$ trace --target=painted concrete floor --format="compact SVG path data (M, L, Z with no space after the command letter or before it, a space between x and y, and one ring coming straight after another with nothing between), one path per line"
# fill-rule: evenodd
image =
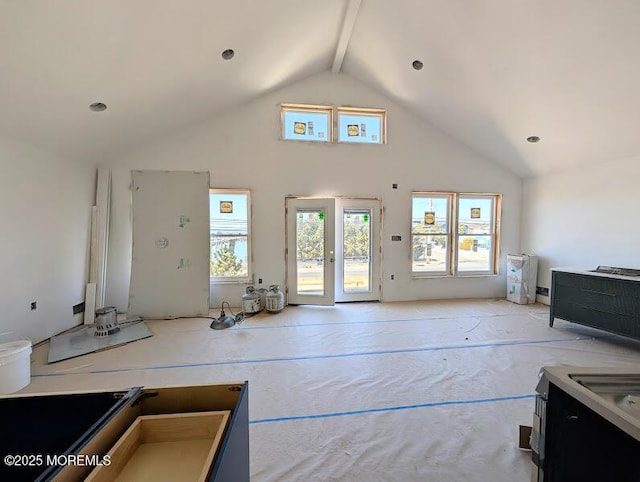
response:
M520 306L498 299L385 303L359 303L322 307L288 307L279 314L261 313L226 331L210 330L208 319L189 319L146 321L155 336L123 346L47 365L47 343L35 348L32 357L32 382L23 392L40 392L249 381L250 407L251 471L253 481L470 481L505 482L530 481L530 453L518 449L518 425L531 425L539 369L546 365L566 365L621 367L640 365L640 343L559 320L548 327L548 307L541 305Z

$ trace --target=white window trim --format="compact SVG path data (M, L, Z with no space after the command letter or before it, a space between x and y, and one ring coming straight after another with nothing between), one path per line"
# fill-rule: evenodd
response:
M288 142L300 142L314 144L327 144L333 142L334 120L333 106L326 105L281 103L280 106L280 140ZM314 140L291 139L285 136L285 112L300 112L323 113L328 114L327 138L326 141Z
M411 193L412 205L410 212L410 258L413 264L413 227L412 223L413 211L413 197L439 197L450 196L449 205L449 230L447 234L448 248L447 254L448 270L436 272L419 272L411 270L411 279L420 279L454 277L460 278L497 276L499 272L500 240L500 230L502 194L496 193L464 193L433 191L415 191ZM458 252L459 236L465 236L458 233L458 222L459 202L461 198L492 198L492 232L488 236L492 236L492 250L490 256L490 270L458 272Z
M459 277L473 277L496 276L498 272L499 246L499 223L501 204L501 194L491 193L456 193L456 203L454 211L455 218L455 230L452 234L455 240L455 248L453 252L454 262L453 268L454 276ZM490 236L492 239L492 248L489 262L490 266L490 270L466 271L462 272L458 271L458 252L459 238L466 235L458 233L458 223L459 203L461 198L467 198L490 199L492 206L492 226L491 233L483 236Z
M345 107L337 107L336 123L337 123L336 130L337 134L336 138L336 142L342 144L377 145L385 145L387 142L387 117L385 109L371 108ZM358 115L374 117L379 117L381 121L381 131L380 135L381 139L379 143L367 142L358 142L354 141L348 142L344 141L340 141L339 137L340 129L340 114L343 113L349 115Z
M210 276L210 285L219 284L244 284L253 283L253 275L252 266L253 262L252 249L252 231L251 227L252 223L252 214L251 189L232 188L218 188L210 187L209 192L211 194L241 194L247 196L247 216L248 220L247 227L247 277L220 277ZM211 231L210 229L209 237L211 237Z
M436 278L451 277L453 274L453 258L451 248L451 243L453 242L452 231L453 213L455 202L455 194L450 192L438 192L433 191L429 192L412 192L412 205L414 197L425 197L448 198L448 232L435 234L438 235L445 235L447 239L448 252L447 253L447 269L440 271L414 271L412 266L411 277L416 279L429 278ZM414 238L413 229L413 205L410 211L410 257L413 266L413 242Z

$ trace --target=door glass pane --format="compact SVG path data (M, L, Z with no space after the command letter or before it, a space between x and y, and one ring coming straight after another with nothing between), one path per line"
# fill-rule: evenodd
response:
M491 268L492 236L488 235L478 235L476 236L459 236L458 245L458 272L466 272L489 271Z
M306 210L296 212L296 251L297 273L297 294L324 296L324 261L325 243L324 222L325 218L323 210Z
M343 293L371 292L371 210L344 210L343 215Z

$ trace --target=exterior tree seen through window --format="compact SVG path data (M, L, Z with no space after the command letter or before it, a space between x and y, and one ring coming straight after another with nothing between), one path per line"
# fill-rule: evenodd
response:
M362 221L362 215L354 215L357 219L349 223L344 223L344 231L343 235L344 239L344 255L345 259L353 258L358 259L368 258L369 254L369 233L370 229L369 224Z
M323 249L324 221L320 219L317 213L307 213L306 216L299 218L297 225L297 259L301 261L321 260L324 256ZM344 258L368 258L369 254L369 225L361 221L354 223L349 223L345 224L344 238L345 242L344 249Z
M228 246L224 246L213 252L213 260L210 261L210 276L236 276L242 269L242 262L234 253L234 247ZM235 243L229 243L229 245L234 244L235 246Z
M317 213L308 213L299 219L297 225L297 259L301 261L308 261L320 259L324 258L324 221L320 219Z
M251 241L250 218L250 191L240 189L212 189L210 191L210 275L212 282L246 282L251 280L250 245Z

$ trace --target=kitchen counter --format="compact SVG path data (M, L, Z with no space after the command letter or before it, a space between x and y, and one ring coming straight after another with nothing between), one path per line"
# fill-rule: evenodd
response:
M614 368L592 367L560 366L543 367L541 371L541 379L536 390L542 394L548 393L548 382L552 383L614 425L638 441L640 441L640 416L635 416L629 411L622 409L611 399L604 397L584 386L577 381L581 376L586 378L591 376L606 377L631 376L640 378L640 368ZM639 389L629 385L631 391ZM636 413L640 414L640 406Z
M629 276L609 273L597 272L592 269L583 268L567 267L554 267L556 268L551 268L551 272L556 271L577 274L599 277L632 281L636 282L640 282L640 276Z

